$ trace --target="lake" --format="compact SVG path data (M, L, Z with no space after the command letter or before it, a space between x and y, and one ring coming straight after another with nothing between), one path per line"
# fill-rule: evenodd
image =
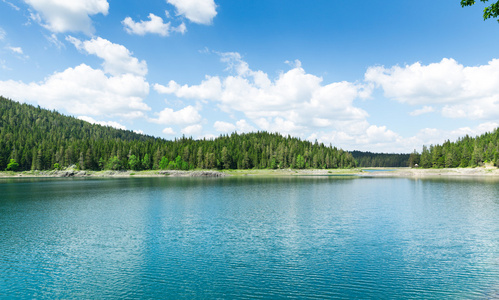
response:
M233 178L136 178L114 179L0 179L0 298L49 299L73 298L184 299L356 299L490 299L499 297L499 180L487 178L428 179L333 177Z

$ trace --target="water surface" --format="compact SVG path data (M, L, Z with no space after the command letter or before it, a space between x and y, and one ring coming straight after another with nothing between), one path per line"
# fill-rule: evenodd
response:
M48 179L0 180L0 298L137 298L160 299L271 298L322 299L326 298L399 299L491 299L499 296L499 182L492 179L415 180L396 178L319 177L315 178L205 178Z

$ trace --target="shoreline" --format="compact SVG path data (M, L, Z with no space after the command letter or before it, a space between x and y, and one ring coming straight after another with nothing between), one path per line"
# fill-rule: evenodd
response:
M236 170L191 170L187 171L173 170L122 171L87 171L70 169L59 171L26 171L20 172L4 171L0 171L0 178L110 178L153 177L230 177L256 176L260 177L319 176L347 176L370 177L392 177L415 178L456 177L499 177L499 168L489 166L484 167L464 168L423 169L415 168L366 168L344 169L262 169Z

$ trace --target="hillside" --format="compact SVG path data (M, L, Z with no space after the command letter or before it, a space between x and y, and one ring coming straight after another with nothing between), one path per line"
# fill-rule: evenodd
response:
M122 169L144 170L153 169L190 169L201 168L205 169L294 168L344 168L355 167L356 163L351 154L340 149L273 133L263 132L223 135L213 140L195 140L191 138L183 138L171 141L90 123L52 111L16 102L0 96L0 170L5 170L13 158L18 165L17 170L46 170L74 165L83 170ZM8 169L15 169L15 164Z
M437 145L423 146L422 153L412 153L409 162L412 165L416 163L425 168L436 168L475 167L487 163L491 163L498 167L499 161L499 129L495 129L494 131L474 137L466 136L459 139L455 142L447 141L441 145Z

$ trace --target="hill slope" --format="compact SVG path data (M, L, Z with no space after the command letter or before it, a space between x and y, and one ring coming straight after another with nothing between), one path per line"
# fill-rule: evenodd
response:
M423 146L422 153L411 153L410 164L418 163L421 167L428 168L459 167L475 167L490 162L497 166L499 163L499 129L495 129L494 131L474 137L466 136L459 139L455 142L447 141L441 145L437 145Z
M5 170L12 158L19 164L19 170L44 170L76 164L79 168L92 170L111 169L160 169L229 168L233 169L262 168L342 168L355 167L356 163L351 154L340 149L277 134L263 132L240 134L223 135L213 140L194 140L190 138L183 138L173 141L169 141L128 131L93 124L38 107L19 103L0 96L0 170Z

